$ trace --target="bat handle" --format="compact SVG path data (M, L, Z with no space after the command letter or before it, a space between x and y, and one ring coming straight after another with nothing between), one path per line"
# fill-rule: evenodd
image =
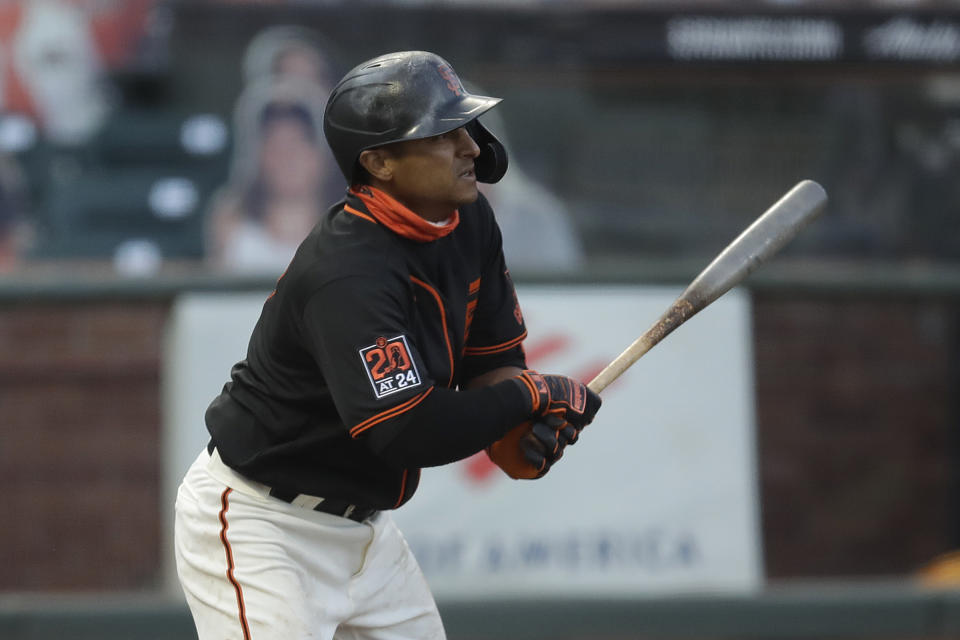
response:
M654 344L645 344L644 339L646 334L636 340L623 352L609 364L586 385L592 391L599 394L633 364L638 359L651 348Z
M686 290L661 317L643 334L639 337L587 384L589 389L598 394L621 375L642 356L680 325L702 308L702 305L694 304L688 299L689 294Z

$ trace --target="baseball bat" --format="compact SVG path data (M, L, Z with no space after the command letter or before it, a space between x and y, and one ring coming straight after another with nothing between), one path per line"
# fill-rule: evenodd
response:
M599 393L628 369L635 362L674 330L743 280L762 263L772 256L824 210L828 195L819 184L811 180L802 180L761 215L716 257L690 284L653 325L599 373L587 386L593 391Z

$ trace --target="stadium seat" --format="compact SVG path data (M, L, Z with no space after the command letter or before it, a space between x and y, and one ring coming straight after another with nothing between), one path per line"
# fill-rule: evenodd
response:
M226 179L230 149L229 128L220 116L204 113L179 113L161 109L127 109L115 113L89 143L71 150L48 148L42 143L20 157L30 176L33 195L33 218L37 226L36 241L30 256L35 259L114 259L131 247L153 252L159 260L203 258L203 215L210 193Z
M154 248L160 259L200 259L203 254L203 211L214 182L200 173L168 171L156 168L135 167L130 169L100 168L68 181L52 186L46 200L47 233L35 249L35 258L92 258L111 259L131 243Z
M91 154L94 162L102 166L156 165L179 166L183 170L200 165L225 164L229 150L229 127L219 115L208 113L179 113L150 109L146 110L124 110L113 115L92 141Z

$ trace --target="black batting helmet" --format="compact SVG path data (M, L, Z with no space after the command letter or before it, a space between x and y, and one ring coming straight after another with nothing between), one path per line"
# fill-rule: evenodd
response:
M362 151L394 142L432 137L465 126L481 150L475 162L477 181L489 183L498 182L507 170L507 155L504 146L476 118L498 104L502 99L469 94L465 89L451 66L436 54L420 51L407 51L386 54L363 63L348 72L329 95L324 115L324 133L342 172L351 184L354 180L357 162Z

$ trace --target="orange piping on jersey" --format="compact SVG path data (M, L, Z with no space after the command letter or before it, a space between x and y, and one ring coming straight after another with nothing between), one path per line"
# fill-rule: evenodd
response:
M400 494L396 503L392 508L395 509L399 507L402 503L405 494L409 470L405 469L402 476L401 486L400 490Z
M478 278L474 281L468 284L468 295L474 295L479 291L482 278Z
M226 514L229 508L229 496L232 491L232 488L226 488L221 496L221 502L222 508L219 514L219 519L222 526L220 534L220 538L225 549L227 564L226 576L234 588L236 595L239 613L239 617L243 633L244 640L250 640L251 636L248 623L246 617L244 599L241 585L234 576L234 560L231 547L227 538L228 523L226 518Z
M349 205L344 205L344 211L364 219L368 221L376 224L376 220L370 216L354 208Z
M287 273L289 269L289 264L288 266L277 280L277 284L274 289L272 293L268 296L267 300L270 300L277 293L280 282Z
M478 303L478 299L474 299L467 302L465 313L464 333L463 340L464 348L466 346Z
M450 388L452 383L454 372L454 360L452 346L450 342L445 311L440 295L434 288L425 282L411 275L410 280L416 284L426 289L432 295L438 306L441 318L444 337L448 353L450 373L446 387Z
M501 344L482 347L467 347L464 351L465 355L487 355L506 351L520 344L527 336L527 332L525 330L521 335L511 340Z
M350 435L355 438L364 431L375 425L401 414L412 408L418 404L423 400L434 390L432 386L424 392L399 405L390 408L356 425L349 430Z
M446 224L436 225L423 218L383 191L366 185L358 187L351 187L350 193L362 201L370 214L378 221L395 233L405 238L420 242L429 242L444 237L453 231L459 225L459 213L457 209L452 210L450 218Z

